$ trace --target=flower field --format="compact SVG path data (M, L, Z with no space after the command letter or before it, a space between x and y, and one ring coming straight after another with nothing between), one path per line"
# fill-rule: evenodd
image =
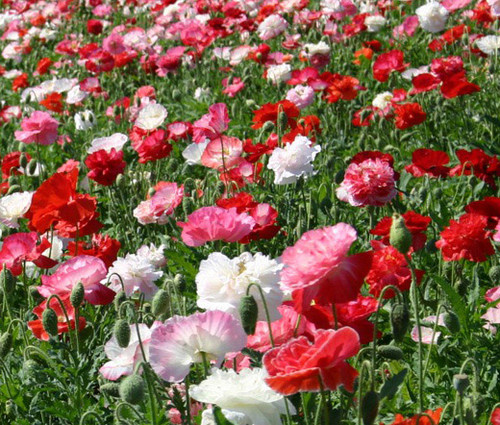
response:
M62 0L58 1L4 0L0 6L0 425L108 424L261 425L500 425L500 156L500 0Z

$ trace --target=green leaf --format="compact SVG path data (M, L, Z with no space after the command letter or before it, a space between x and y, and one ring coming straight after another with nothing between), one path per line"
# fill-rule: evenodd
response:
M216 425L233 425L222 413L220 407L217 406L212 409Z
M404 369L392 377L385 382L380 391L379 395L380 399L386 397L390 399L396 394L399 388L403 382L406 375L409 369Z
M436 275L432 275L432 279L436 281L446 294L453 310L457 315L459 319L461 324L464 328L468 328L468 316L466 304L462 298L458 293L445 279L440 276Z

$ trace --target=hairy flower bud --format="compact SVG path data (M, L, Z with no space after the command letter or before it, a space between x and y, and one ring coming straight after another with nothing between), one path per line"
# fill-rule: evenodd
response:
M378 353L383 357L387 359L394 360L401 360L403 357L403 352L399 347L390 345L382 345L377 347Z
M114 299L114 304L116 311L119 311L120 306L123 302L127 300L127 296L125 292L123 291L119 291L116 295Z
M15 287L16 281L15 277L13 275L10 270L5 267L5 264L0 274L0 284L4 290L6 294L12 292Z
M393 216L392 223L390 230L390 244L395 248L402 254L406 254L410 248L412 243L412 236L405 224L404 218L401 215L397 214Z
M174 284L178 289L178 290L182 292L184 290L185 290L186 285L186 281L184 275L180 274L176 274L174 278Z
M377 392L373 391L368 391L364 396L361 402L361 408L363 423L365 425L373 425L377 416L378 412L379 404L379 396Z
M145 393L145 389L144 382L141 376L134 374L125 378L121 383L119 389L119 394L122 399L123 400L133 405L138 404L144 399Z
M166 313L169 308L169 295L167 291L163 289L160 289L153 298L151 308L152 306L152 314L156 317Z
M255 332L258 314L258 306L255 299L252 295L246 295L241 299L239 308L239 312L243 328L247 335L253 335Z
M0 336L0 358L4 358L8 353L11 350L13 342L13 337L11 333L7 332Z
M55 312L52 308L48 307L44 311L42 315L42 324L44 329L50 336L54 337L58 335L58 320L57 316Z
M130 327L127 321L123 319L118 319L115 323L113 332L116 339L120 347L124 348L128 347L130 340L131 334Z
M100 386L100 390L101 392L113 397L119 397L120 395L119 390L120 386L118 383L110 382L112 383L107 383Z
M463 395L467 388L469 387L470 383L468 376L469 375L463 374L457 374L453 376L453 385L456 391L461 395Z
M445 313L443 317L443 321L447 329L453 334L460 332L460 328L461 328L458 316L452 311L448 311L450 312Z
M73 288L71 293L70 298L71 305L75 308L79 308L83 302L84 301L85 291L84 287L82 282L78 282Z
M398 342L402 341L408 329L409 325L409 312L406 304L396 304L392 308L390 316L392 332L394 340Z
M488 275L493 282L493 283L497 284L500 279L500 266L492 266L488 272Z

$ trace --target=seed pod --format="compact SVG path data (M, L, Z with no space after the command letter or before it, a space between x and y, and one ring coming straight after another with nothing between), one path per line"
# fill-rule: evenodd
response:
M457 315L452 311L448 311L450 312L445 313L443 317L443 320L444 324L449 331L453 334L460 332L460 328L461 328L459 319Z
M121 399L133 405L138 404L144 399L145 393L144 381L143 381L142 377L136 374L134 374L125 378L121 383L119 389L119 394Z
M467 388L469 387L470 383L468 376L469 375L463 374L457 374L453 376L453 385L456 391L461 395L463 395Z
M410 248L412 243L412 236L405 224L404 218L401 215L397 214L392 217L392 224L390 230L390 244L395 248L401 253L406 254Z
M75 308L79 308L83 302L84 301L85 291L84 287L82 282L78 282L73 288L71 293L70 298L71 305Z
M497 284L500 279L500 266L494 266L489 269L488 274L493 283Z
M377 416L378 412L379 404L379 396L377 392L373 391L368 391L364 396L361 402L361 408L363 423L365 425L373 425Z
M128 347L130 341L131 333L130 327L127 321L123 319L119 319L115 322L114 331L114 335L120 347L124 348Z
M400 342L402 341L408 329L409 325L409 312L407 307L405 303L401 304L396 304L392 307L390 318L393 337L395 341Z
M258 314L258 306L255 299L252 295L246 295L241 299L239 307L239 312L242 323L243 328L247 335L253 335L255 332Z
M48 307L44 311L42 315L42 324L44 329L50 336L54 337L58 335L58 320L57 316L55 312L52 308Z
M401 360L403 357L403 352L399 347L390 345L382 345L377 348L379 354L383 357L387 359L394 360Z
M2 287L7 294L13 291L14 287L15 289L16 280L10 270L5 267L5 264L0 274L0 283Z
M169 295L167 291L161 288L155 295L152 301L152 314L157 317L167 312L169 307Z
M114 302L115 310L118 311L122 303L127 300L127 296L125 292L124 291L120 291L115 295Z
M101 392L113 397L119 397L120 395L119 391L120 387L120 385L116 383L112 382L113 383L107 383L100 386L100 390Z
M7 332L0 336L0 358L4 358L8 353L11 350L13 342L13 337L11 333Z

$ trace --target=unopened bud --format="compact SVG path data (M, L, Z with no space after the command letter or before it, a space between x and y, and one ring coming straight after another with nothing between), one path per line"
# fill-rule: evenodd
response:
M361 408L363 423L365 425L373 425L376 419L378 413L379 403L379 396L377 392L373 391L368 391L364 396L361 402Z
M79 308L83 302L84 301L85 291L84 287L82 282L78 282L73 288L71 293L70 298L71 305L75 308Z
M277 125L279 129L283 132L285 131L288 125L288 117L284 111L283 110L278 113Z
M169 308L169 295L167 291L163 289L160 289L153 298L151 307L152 309L152 314L156 317L166 313Z
M13 275L10 270L5 267L5 264L0 274L0 283L6 294L7 294L13 291L15 287L16 281L15 277Z
M246 102L247 107L251 108L253 108L251 109L256 108L257 104L256 103L253 99L247 99Z
M100 390L101 392L113 397L119 397L120 395L119 391L120 385L116 383L112 382L114 383L107 383L100 386Z
M42 324L44 329L50 336L54 337L58 335L58 320L57 316L55 312L52 308L48 307L44 311L42 315Z
M25 168L27 167L28 163L28 159L25 153L22 153L20 156L19 161L20 167Z
M408 329L409 325L409 312L406 304L396 304L392 308L390 316L392 333L395 341L400 342L402 341Z
M492 266L488 272L488 275L495 285L496 284L500 281L500 266Z
M262 128L264 132L269 132L274 130L275 126L273 122L271 121L266 121L263 126Z
M12 334L9 332L7 332L0 336L0 358L4 358L12 348L13 340Z
M178 289L181 292L185 290L186 282L184 275L180 274L176 274L174 277L174 284Z
M122 303L127 300L127 296L125 292L124 291L120 291L115 295L114 302L115 310L118 311Z
M459 319L457 315L452 311L448 311L450 312L445 313L443 317L443 321L446 328L453 334L460 332L460 328L461 328Z
M141 376L134 374L125 378L121 383L119 389L119 394L122 399L123 400L133 405L138 404L144 399L145 393L144 382Z
M253 335L255 332L258 314L258 306L255 299L252 295L246 295L241 299L239 307L239 312L243 328L247 335Z
M130 327L127 321L123 319L118 319L115 323L114 329L113 333L120 347L124 348L128 347L130 340L131 334Z
M401 253L406 254L410 248L412 243L412 237L411 233L408 229L405 224L404 218L399 214L393 216L392 220L392 224L390 230L390 244L395 248Z
M172 99L177 102L181 100L182 98L182 94L179 89L174 89L172 92Z
M27 167L28 175L32 176L36 173L37 167L37 162L35 159L31 159L33 160L30 160Z
M382 345L377 347L378 353L383 357L387 359L394 360L401 360L403 357L403 352L399 347L391 345Z

